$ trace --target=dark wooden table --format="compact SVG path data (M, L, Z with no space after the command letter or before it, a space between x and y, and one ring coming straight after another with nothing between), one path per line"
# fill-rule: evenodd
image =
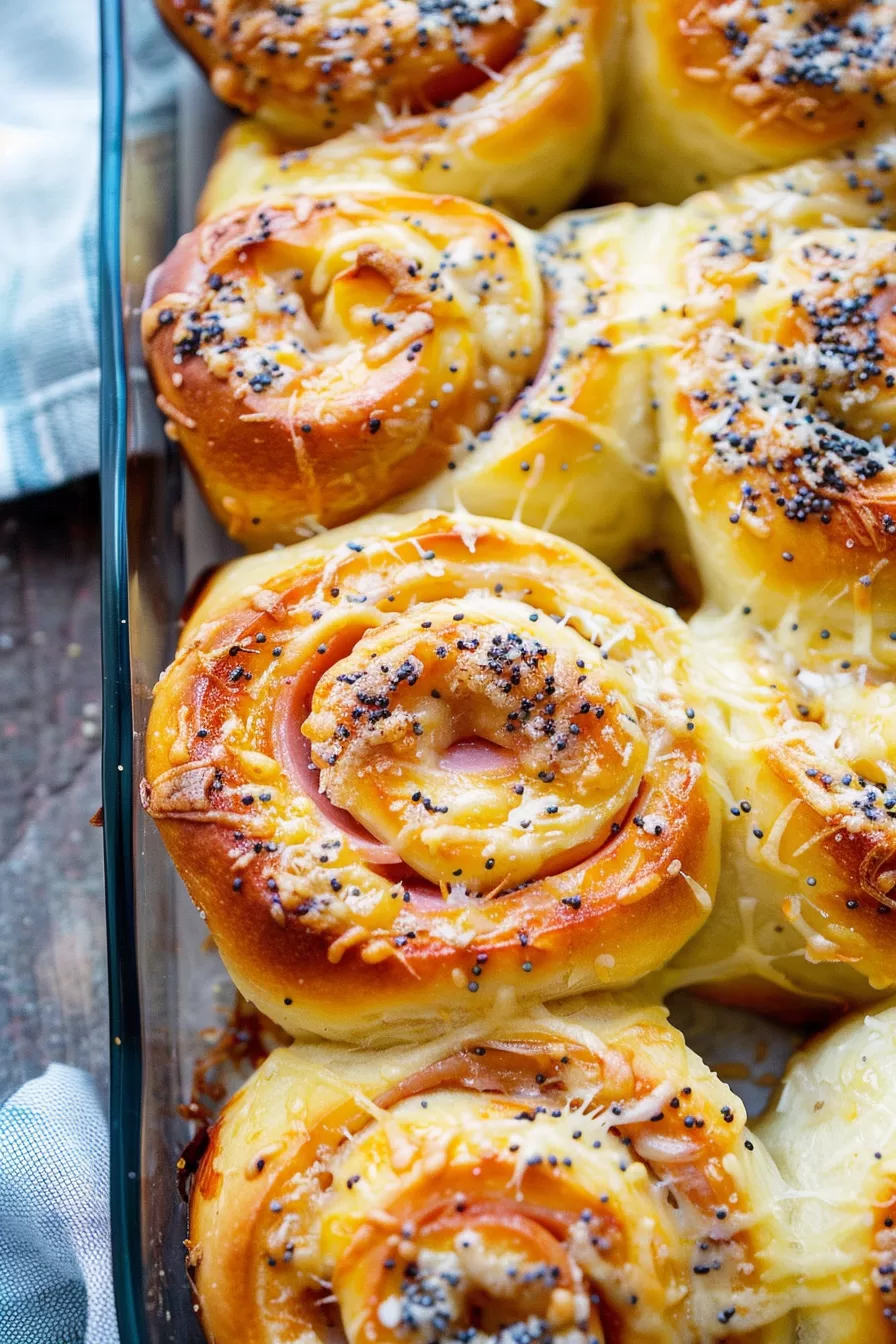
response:
M90 1069L105 1096L107 1073L107 1011L101 833L88 824L100 801L100 733L99 528L97 484L92 479L13 504L0 505L0 1100L54 1060Z

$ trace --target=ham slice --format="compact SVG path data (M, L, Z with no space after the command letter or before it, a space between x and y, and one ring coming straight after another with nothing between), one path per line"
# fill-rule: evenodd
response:
M506 772L513 768L514 758L508 750L478 736L459 740L451 744L441 756L441 764L445 769L462 773L485 773Z
M403 860L391 847L379 841L347 811L333 804L319 786L319 771L311 758L311 745L300 729L307 715L312 688L302 679L298 679L280 696L275 710L272 732L274 752L292 784L310 798L326 820L345 835L365 861L377 869L403 866Z

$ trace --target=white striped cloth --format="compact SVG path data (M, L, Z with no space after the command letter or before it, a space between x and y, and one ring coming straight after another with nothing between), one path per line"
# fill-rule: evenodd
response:
M0 87L3 91L0 133L0 500L47 488L96 469L98 430L97 248L99 89L99 26L96 0L0 0ZM125 6L131 46L139 52L140 77L131 91L138 133L156 134L173 128L174 54L148 0L127 0Z

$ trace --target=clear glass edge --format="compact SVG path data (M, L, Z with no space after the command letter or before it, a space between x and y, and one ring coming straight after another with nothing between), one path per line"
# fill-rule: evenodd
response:
M138 988L133 869L133 778L131 745L133 736L129 634L127 511L127 377L122 299L120 232L123 170L124 82L123 16L120 0L100 0L101 94L99 251L100 469L102 535L101 564L101 640L103 691L102 791L109 998L110 1069L110 1197L113 1271L116 1308L121 1344L143 1344L146 1340L139 1190L142 1099L141 1021Z

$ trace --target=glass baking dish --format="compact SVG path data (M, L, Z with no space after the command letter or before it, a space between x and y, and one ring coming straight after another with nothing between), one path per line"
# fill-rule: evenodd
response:
M144 734L154 682L174 651L184 599L196 577L236 552L209 515L165 436L144 369L139 342L140 307L147 277L191 219L202 181L228 115L210 95L202 78L168 38L149 0L101 0L103 87L100 286L101 350L101 467L103 534L102 646L104 673L104 830L107 889L111 1046L111 1194L116 1298L122 1344L198 1344L203 1338L184 1265L187 1209L178 1190L177 1162L196 1129L186 1116L197 1067L233 1012L234 992L139 800ZM796 1040L793 1031L679 995L672 1015L695 1049L720 1068L755 1113ZM169 77L175 101L160 114L151 95Z

